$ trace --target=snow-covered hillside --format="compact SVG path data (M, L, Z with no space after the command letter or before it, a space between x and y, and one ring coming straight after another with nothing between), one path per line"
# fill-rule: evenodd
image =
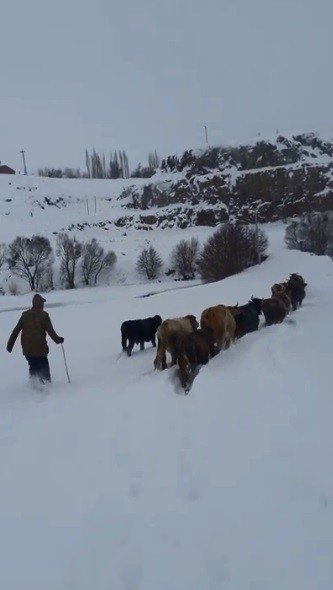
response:
M134 227L126 229L118 227L113 223L124 212L116 197L133 181L125 180L76 180L44 178L29 176L14 176L0 175L0 242L8 243L19 235L30 236L37 234L48 237L55 249L57 232L67 231L81 242L95 237L106 250L113 250L117 256L117 263L110 279L110 284L131 284L141 282L135 270L138 255L147 244L153 244L161 255L164 262L164 271L168 270L171 250L181 240L193 236L193 228L187 228L181 231L176 228L151 231L137 231ZM202 244L215 228L200 227L195 229L195 235ZM1 285L7 293L12 277L11 273L3 272ZM28 292L28 284L13 277L21 292ZM161 280L170 282L163 272ZM139 185L144 181L136 180Z
M253 220L256 211L260 222L268 222L286 218L311 210L331 210L333 206L333 142L314 134L302 134L288 138L280 136L273 141L256 140L245 145L210 147L203 150L188 150L180 157L172 156L164 160L154 176L148 179L106 180L72 179L54 179L20 175L12 176L0 175L0 205L1 241L11 240L25 228L26 236L37 232L51 237L60 231L69 231L81 238L95 236L108 246L116 240L118 244L122 244L124 235L136 228L151 239L154 231L196 227L200 231L231 219L237 219L248 222Z
M332 369L333 268L331 259L283 249L283 227L273 225L269 230L271 257L262 265L218 283L164 292L145 298L147 291L163 290L163 285L116 286L109 288L48 293L46 302L57 332L64 337L72 383L67 385L61 349L51 343L50 362L54 381L48 395L27 389L27 367L18 342L11 356L3 347L23 308L30 305L30 296L0 298L0 327L3 349L0 355L0 463L1 467L0 510L1 519L0 588L11 590L229 590L331 590L333 582ZM164 318L201 311L210 304L246 302L251 295L268 296L271 284L284 278L291 272L300 272L309 284L303 308L290 315L285 322L246 336L202 368L188 397L181 394L174 369L153 372L154 349L136 350L130 359L121 353L119 324L125 319L159 314Z

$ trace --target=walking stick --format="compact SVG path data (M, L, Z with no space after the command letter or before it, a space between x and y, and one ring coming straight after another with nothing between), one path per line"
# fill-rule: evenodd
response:
M68 369L66 358L64 347L62 343L61 344L63 355L65 366L68 382L69 383L71 383L69 374Z

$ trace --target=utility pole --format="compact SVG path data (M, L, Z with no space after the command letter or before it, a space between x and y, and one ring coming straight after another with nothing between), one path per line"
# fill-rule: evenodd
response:
M205 133L205 137L207 145L208 143L208 132L207 127L208 126L204 125Z
M25 156L25 150L21 150L20 152L22 155L24 171L24 175L27 175L27 170Z

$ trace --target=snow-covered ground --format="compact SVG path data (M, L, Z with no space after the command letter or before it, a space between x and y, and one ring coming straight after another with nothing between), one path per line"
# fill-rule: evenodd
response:
M49 394L33 392L27 387L27 367L18 342L11 356L5 350L5 343L23 308L30 305L30 296L0 298L0 329L3 348L0 357L1 386L0 391L0 589L15 590L331 590L333 586L333 513L332 374L333 267L331 259L285 250L282 245L283 227L278 225L269 229L271 257L262 265L218 283L165 291L166 285L138 285L49 293L46 305L58 333L64 337L72 383L67 385L61 348L51 343L50 358L53 381ZM194 312L199 318L202 310L213 303L246 302L251 295L268 296L271 284L284 278L291 272L300 272L309 284L303 308L294 313L281 325L269 327L247 336L202 368L188 396L181 395L174 370L153 372L154 350L148 345L143 353L136 348L131 359L121 353L119 328L122 320L159 314L165 318ZM140 297L148 292L163 291L150 297Z

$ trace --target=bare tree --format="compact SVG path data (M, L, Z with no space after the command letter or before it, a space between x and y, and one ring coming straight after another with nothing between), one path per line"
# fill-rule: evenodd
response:
M2 243L0 243L0 271L5 262L6 262L7 258L8 249L6 244Z
M313 213L304 216L298 221L294 221L286 228L285 243L289 249L298 249L305 252L311 252L318 255L327 255L332 256L333 252L333 220L328 213Z
M83 245L81 271L83 282L88 286L93 280L95 285L100 275L112 269L116 261L116 254L112 251L105 253L104 249L97 243L95 238Z
M266 233L261 229L251 225L241 225L243 237L244 243L244 248L246 248L245 255L246 266L243 268L257 264L261 262L263 257L265 257L269 242Z
M207 241L199 258L198 264L202 280L207 282L220 280L224 278L240 272L246 268L256 264L258 260L257 254L259 249L260 254L264 255L269 242L265 234L261 229L256 233L254 226L247 226L228 223L222 226Z
M82 254L82 243L78 242L75 238L70 238L67 233L58 234L57 243L57 254L60 258L60 269L61 279L65 284L67 289L71 289L75 288L76 271L77 271L78 262Z
M139 256L136 265L136 269L139 274L146 277L150 280L156 279L159 275L163 265L163 261L153 246L148 247L143 249L143 250Z
M87 172L88 178L91 178L91 173L90 156L88 150L86 149L85 153L85 157Z
M195 277L197 259L199 251L199 241L195 237L190 240L182 240L176 245L171 254L171 263L173 268L183 280L189 280Z
M287 226L285 236L285 242L288 248L291 249L303 250L304 240L305 242L305 237L304 226L302 227L301 223L295 220Z
M18 236L8 247L8 267L18 276L28 281L31 290L38 289L39 283L47 266L52 263L52 249L48 239L39 235L35 235L30 238Z
M104 257L100 260L100 263L94 276L94 283L97 284L98 278L102 275L104 275L111 271L116 262L117 258L115 252L111 251L105 253Z
M45 270L42 275L39 282L38 289L39 291L44 292L48 292L52 290L54 290L54 270L53 263L49 263L51 264L46 265Z

